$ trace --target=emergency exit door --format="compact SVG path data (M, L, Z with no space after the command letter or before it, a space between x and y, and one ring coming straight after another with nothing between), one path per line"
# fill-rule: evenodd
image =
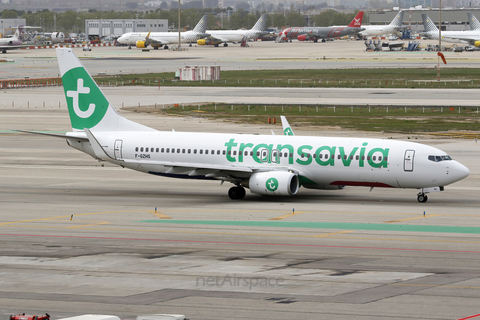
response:
M116 140L114 146L114 153L115 159L120 160L123 158L122 155L122 146L123 140Z

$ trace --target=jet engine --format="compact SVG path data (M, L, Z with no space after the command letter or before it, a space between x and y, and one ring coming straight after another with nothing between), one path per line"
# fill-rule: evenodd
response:
M197 44L200 45L207 45L207 40L205 39L199 39L198 41L197 39Z
M306 40L306 35L301 35L297 37L298 41L306 41L307 39Z
M136 47L139 48L146 48L148 45L147 46L146 41L137 41L136 43Z
M476 47L480 47L480 41L475 41L474 44Z
M256 173L252 174L248 180L244 182L242 180L242 185L248 187L252 193L264 195L285 196L290 196L295 195L298 191L300 185L298 175L290 172L282 171L271 171L269 172L264 172Z

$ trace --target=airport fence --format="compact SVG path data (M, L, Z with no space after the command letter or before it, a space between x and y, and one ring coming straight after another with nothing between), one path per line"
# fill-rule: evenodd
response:
M0 89L11 89L20 88L35 87L58 86L62 85L62 79L59 77L55 77L53 78L46 78L18 79L4 80L0 80Z
M97 79L99 86L130 86L134 85L161 86L209 86L242 87L296 87L313 88L318 87L361 88L458 88L480 88L480 80L443 80L439 81L433 80L340 80L286 79L260 79L238 80L226 79L216 80L185 81L165 79L103 79Z

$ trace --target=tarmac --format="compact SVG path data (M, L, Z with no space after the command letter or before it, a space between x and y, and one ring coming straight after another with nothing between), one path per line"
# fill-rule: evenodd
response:
M226 194L230 185L209 181L189 181L155 177L101 163L86 155L68 147L62 139L10 132L11 129L61 132L71 130L65 105L56 106L63 94L62 88L3 90L0 96L16 106L0 102L0 286L0 313L5 316L24 312L37 315L48 311L54 319L82 314L113 314L125 319L134 319L137 315L165 313L184 314L190 319L460 319L480 315L478 300L480 296L479 246L480 218L478 193L480 189L480 146L473 139L439 139L417 135L415 141L439 147L471 170L469 177L445 188L445 192L429 194L428 203L417 203L415 190L351 187L335 191L309 190L302 188L297 196L284 198L262 197L248 193L244 201L231 201ZM147 101L157 88L138 88L136 93L120 88L105 87L104 92L126 118L160 130L207 132L281 133L280 126L237 124L198 118L163 117L157 114L129 112L118 106ZM235 88L232 99L248 101L267 99L316 99L314 91L287 90L284 97L280 92L239 91ZM330 128L295 128L296 135L319 135L386 137L383 133L347 132ZM174 88L169 92L161 88L160 101L206 99L204 95L189 88ZM468 92L447 94L438 100L459 99L474 106L476 89ZM340 104L347 92L331 90L319 93ZM209 90L212 101L227 99L227 93ZM439 92L415 91L426 100ZM376 95L360 91L354 94L364 100ZM229 48L193 48L213 51ZM246 51L260 46L256 43L251 48L235 48ZM401 135L391 135L396 139L406 139Z

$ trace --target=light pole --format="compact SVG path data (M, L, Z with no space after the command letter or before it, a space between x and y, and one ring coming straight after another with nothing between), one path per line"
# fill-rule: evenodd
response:
M181 47L181 37L180 20L180 0L178 0L178 34L179 32L178 36L179 40L178 49L179 51Z
M442 51L441 46L441 26L442 22L441 15L441 0L439 0L439 39L439 49L437 55L438 64L437 67L437 81L440 81L440 58L442 54L441 51Z

